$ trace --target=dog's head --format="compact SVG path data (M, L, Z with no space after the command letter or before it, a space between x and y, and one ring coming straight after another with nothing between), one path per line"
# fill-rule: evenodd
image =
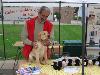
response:
M39 34L39 40L44 40L48 39L48 32L46 31L41 31Z

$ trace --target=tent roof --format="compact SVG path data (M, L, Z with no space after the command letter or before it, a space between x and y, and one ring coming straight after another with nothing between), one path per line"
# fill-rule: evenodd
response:
M82 3L100 3L100 0L1 0L6 3L4 3L4 6L42 6L44 5L49 7L58 7L59 5L58 3L55 3L61 1L61 2L66 2L61 4L61 6L63 7L63 6L79 7L82 6ZM34 4L34 2L52 2L52 6L51 3L36 3ZM23 2L23 3L18 3L18 2ZM25 3L24 3L25 2Z
M5 3L2 5L7 6L35 6L40 7L46 5L44 6L53 7L59 7L59 4L57 3L52 3L52 6L51 3ZM76 7L81 7L83 5L81 4L71 4L73 3L69 4L67 3L63 3L62 2L61 7L67 6Z
M59 1L71 3L100 3L100 0L1 0L4 2L30 2L34 1L39 2L58 2Z
M61 2L65 2L65 0L1 0L5 3L2 5L7 6L38 6L39 7L44 5L50 7L59 7L59 3L55 3L61 1ZM65 6L78 7L82 6L82 4L74 3L76 4L72 3L62 3L61 5L62 7ZM34 3L36 2L48 2L48 3ZM22 2L23 3L18 3L18 2ZM49 3L50 2L52 2L52 6L51 3ZM25 3L24 4L24 2L25 2Z

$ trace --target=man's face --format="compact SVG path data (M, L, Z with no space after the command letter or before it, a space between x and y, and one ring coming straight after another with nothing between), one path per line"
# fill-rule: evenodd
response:
M39 17L41 22L45 22L45 21L48 17L50 13L47 11L41 11L43 12L39 13Z

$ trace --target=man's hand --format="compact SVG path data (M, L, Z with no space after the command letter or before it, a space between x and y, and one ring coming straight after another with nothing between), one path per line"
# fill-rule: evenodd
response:
M46 41L46 45L49 46L51 43L50 39L47 39Z

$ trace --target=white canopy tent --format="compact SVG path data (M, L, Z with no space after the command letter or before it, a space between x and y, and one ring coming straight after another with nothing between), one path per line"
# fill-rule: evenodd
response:
M56 6L59 7L59 4L60 2L58 1L65 2L66 2L61 4L61 6L72 6L72 7L79 7L79 6L84 6L82 7L82 32L84 32L82 33L82 43L83 43L83 47L82 47L82 75L84 75L84 61L83 61L84 60L84 50L85 50L85 31L86 29L85 29L85 5L84 5L86 3L87 4L87 3L100 3L100 0L2 0L3 3L3 6L43 6L43 5L47 5L48 7L54 7ZM4 44L4 55L6 59L6 55L5 55L5 44ZM2 19L2 27L3 27L3 32L4 32L4 27L3 27L3 19ZM60 26L60 21L59 21L59 26ZM3 42L5 43L4 39ZM38 2L38 3L35 3L35 2ZM39 2L42 2L41 4ZM50 3L47 3L47 2L50 2ZM56 3L56 2L59 2L59 3ZM45 2L45 4L43 2ZM82 3L84 4L82 5ZM60 35L60 33L59 34ZM19 3L18 3L19 2ZM24 3L25 2L25 3ZM29 3L30 2L30 3ZM29 4L28 3L29 3ZM35 4L34 3L35 3ZM51 4L52 3L52 4ZM2 16L3 16L3 15ZM60 27L59 28L60 28ZM60 29L59 29L60 30ZM4 35L4 34L3 34Z

